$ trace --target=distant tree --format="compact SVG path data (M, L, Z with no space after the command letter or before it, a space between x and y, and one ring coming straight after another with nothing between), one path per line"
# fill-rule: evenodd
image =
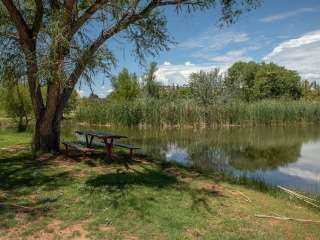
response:
M112 99L120 101L129 101L134 99L138 97L140 93L140 88L136 74L130 74L128 70L125 68L116 76L112 77L111 81L113 89L113 92L110 94L109 99L113 100Z
M239 98L246 101L250 101L253 100L254 96L253 89L255 82L255 77L259 67L259 64L252 62L247 63L245 62L238 62L234 64L228 69L227 77L225 79L225 83L227 91L227 94L234 98Z
M91 92L88 98L91 100L99 99L99 96L96 94L92 92Z
M298 99L302 96L301 79L297 72L285 68L272 63L264 63L258 64L254 62L237 62L229 68L225 82L227 92L232 92L233 97L246 101L253 101L261 99L276 98L283 98Z
M31 117L32 113L32 106L31 99L29 95L27 86L23 82L19 82L18 77L14 73L13 69L9 68L5 68L1 73L1 87L2 91L1 96L1 101L4 107L4 109L8 116L14 119L17 123L17 129L19 132L24 131L27 129L29 121Z
M70 98L64 110L64 114L69 114L76 109L79 102L79 94L74 90L70 97Z
M310 82L308 80L304 80L302 83L301 87L302 89L302 96L305 100L309 100L313 101L315 100L319 101L320 99L320 86L316 81Z
M153 62L152 61L148 67L143 77L143 90L144 94L148 97L155 98L159 98L160 94L160 85L156 80L156 76L155 74L158 69L157 68L157 63Z
M253 87L253 93L255 99L280 98L298 99L302 96L301 82L301 78L296 71L289 70L285 68L272 63L268 64L262 63L256 73L255 79L255 83Z
M215 69L215 70L208 72L201 71L197 73L192 73L190 76L189 86L190 86L192 96L203 105L207 106L216 102L218 98L222 91L222 83L223 78L221 74L220 73L219 69Z

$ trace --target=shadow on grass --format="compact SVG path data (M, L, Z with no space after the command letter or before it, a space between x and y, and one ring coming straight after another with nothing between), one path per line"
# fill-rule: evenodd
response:
M33 191L35 187L45 186L49 189L54 189L67 184L71 177L67 171L58 171L50 170L47 162L41 162L32 159L31 154L27 153L21 153L18 155L11 155L0 158L0 190L5 191L11 191L12 194L14 189L15 194L19 195L19 190L23 189L23 194Z
M37 218L46 214L56 207L56 203L59 197L60 196L52 196L48 197L44 194L50 193L54 194L60 187L68 185L72 179L68 171L52 167L49 161L45 162L46 161L33 160L31 154L27 152L20 152L17 154L8 154L1 152L0 159L0 225L7 226L20 212Z
M114 187L121 189L123 189L131 185L141 185L145 186L161 188L169 186L177 183L176 177L167 174L158 170L150 170L150 169L143 172L136 171L132 172L126 172L110 173L92 178L87 181L86 184L93 187L101 187L105 186Z

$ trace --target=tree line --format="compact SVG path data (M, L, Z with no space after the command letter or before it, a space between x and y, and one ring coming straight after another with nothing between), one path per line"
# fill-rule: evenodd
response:
M111 81L113 90L111 94L106 97L107 102L118 101L131 101L138 98L148 98L159 99L186 98L194 99L199 105L208 106L212 104L221 104L232 101L252 102L271 99L276 100L297 100L301 99L314 100L320 99L320 86L315 82L310 82L302 79L296 71L286 69L286 68L273 63L236 62L224 73L217 69L212 70L207 72L203 71L195 72L190 75L188 84L183 86L164 86L156 80L157 63L153 62L146 69L145 73L139 78L135 73L131 73L125 68L116 76L112 77Z

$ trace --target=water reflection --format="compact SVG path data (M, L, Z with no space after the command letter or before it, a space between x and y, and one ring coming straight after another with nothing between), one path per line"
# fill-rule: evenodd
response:
M145 153L159 159L164 159L168 161L175 161L185 165L191 165L206 171L222 171L227 174L242 175L263 180L268 183L288 186L299 190L313 192L320 192L320 127L287 127L253 128L247 129L243 128L221 129L192 129L168 130L154 129L96 128L102 130L106 130L128 135L131 142L142 146ZM66 135L71 135L75 128L89 128L65 124L64 129Z

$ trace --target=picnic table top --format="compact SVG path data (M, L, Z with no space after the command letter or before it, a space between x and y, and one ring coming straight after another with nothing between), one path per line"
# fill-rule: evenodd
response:
M81 135L94 136L94 137L103 138L127 138L127 136L126 136L115 134L108 132L100 131L84 130L79 130L75 132Z

